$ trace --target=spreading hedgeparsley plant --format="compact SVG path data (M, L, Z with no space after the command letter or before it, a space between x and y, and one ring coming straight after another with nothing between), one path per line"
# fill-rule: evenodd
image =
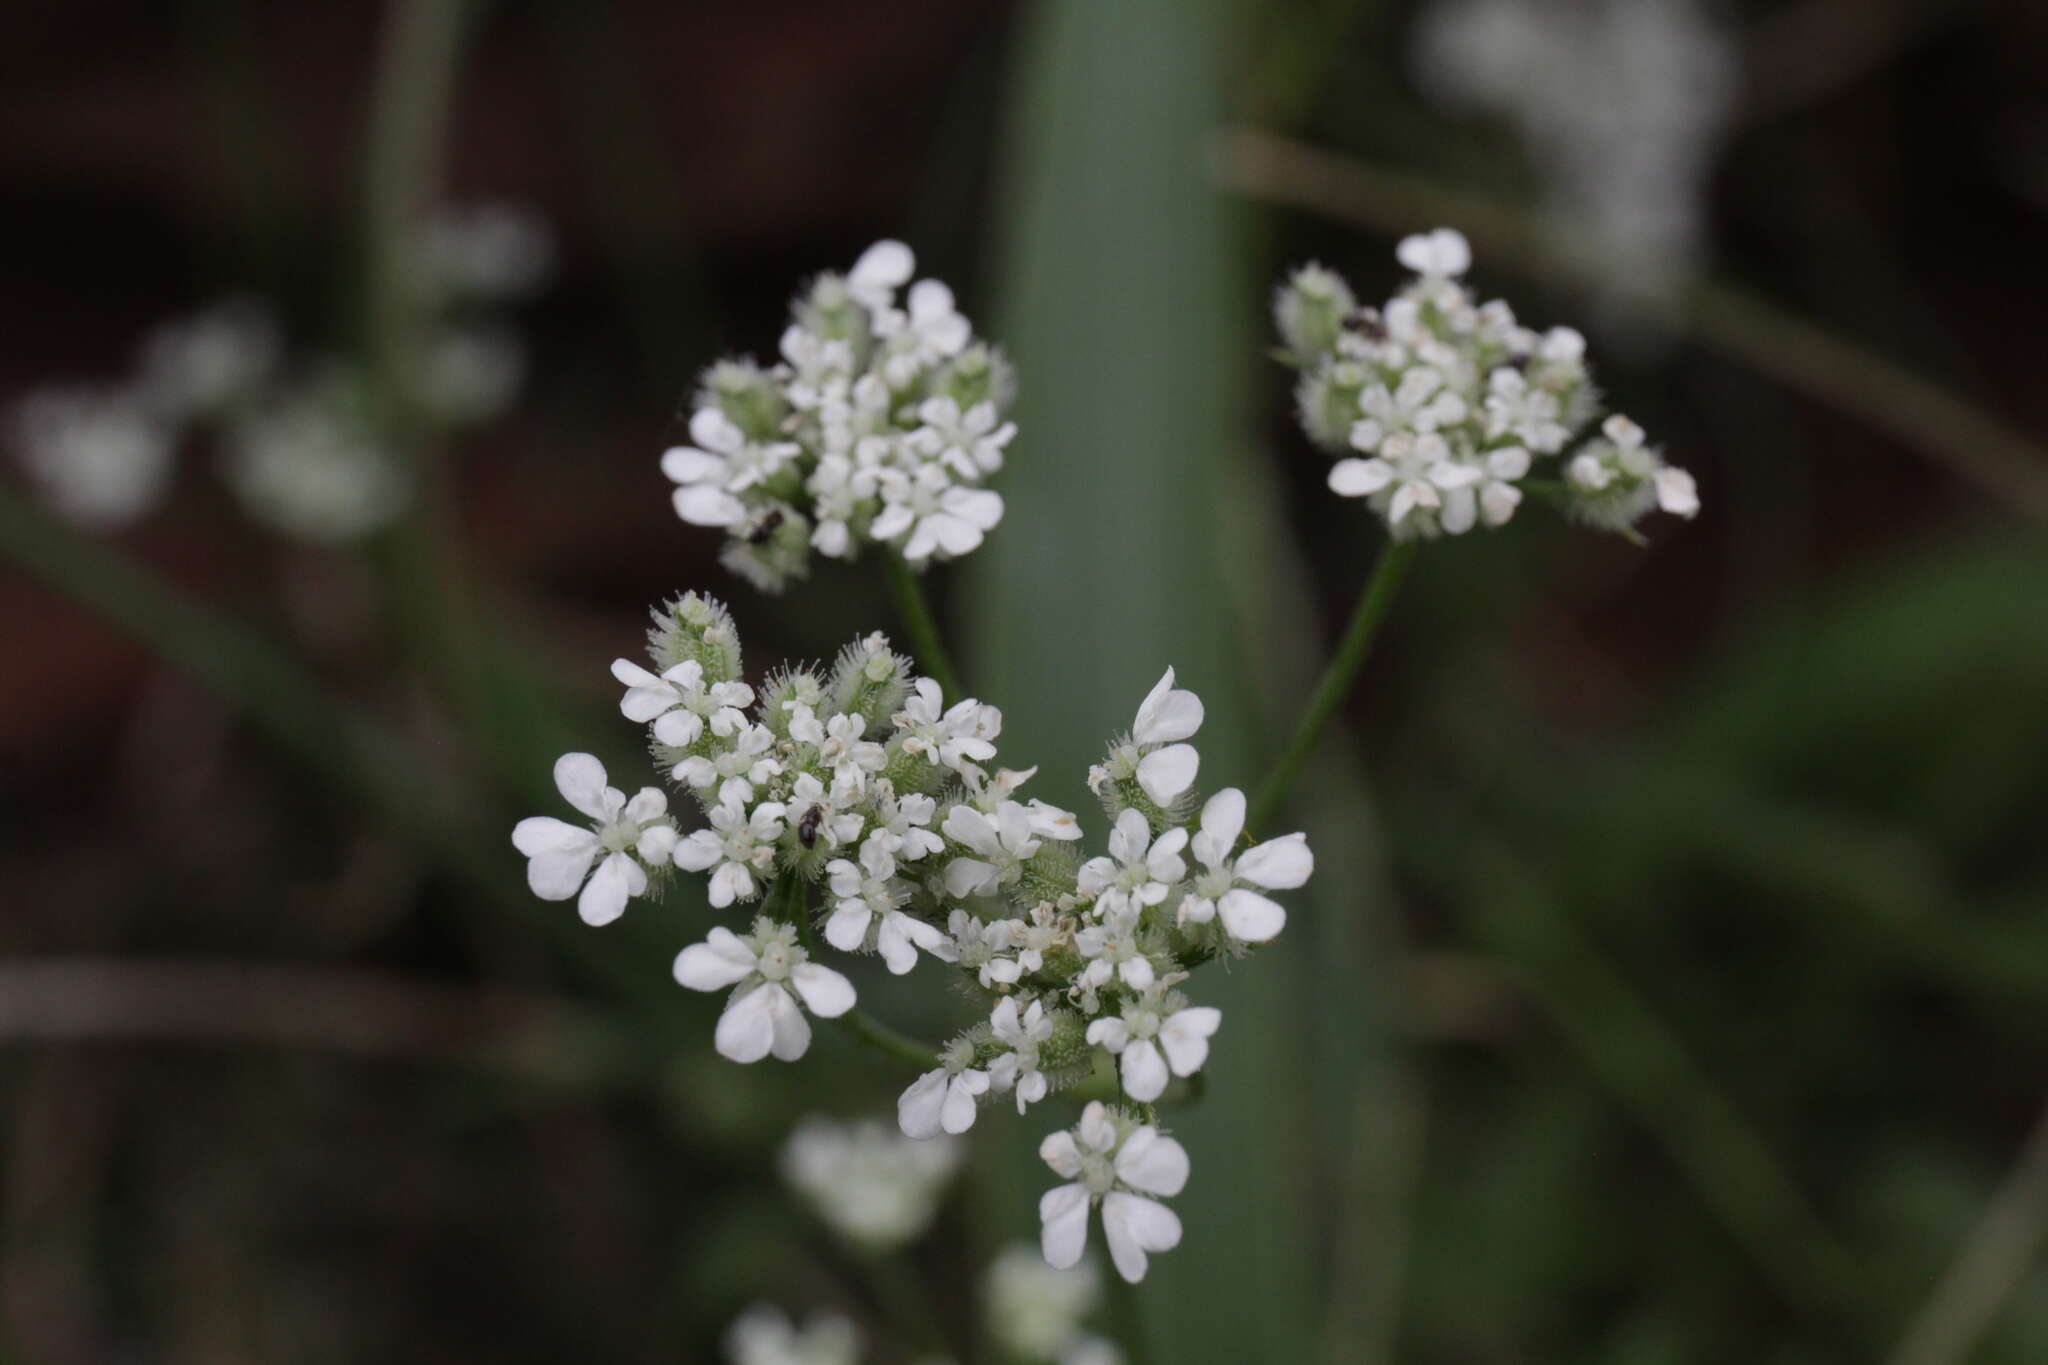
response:
M1006 760L1001 709L958 689L912 576L976 548L1002 517L996 480L1018 430L1003 417L1016 385L1008 367L898 242L877 243L846 274L823 274L798 297L775 364L723 360L701 377L685 443L661 456L681 520L725 533L724 563L757 585L778 590L804 577L812 557L880 556L898 589L919 660L865 629L828 665L748 671L733 614L710 594L689 590L655 609L644 659L613 662L624 719L643 728L655 771L631 796L588 754L563 757L556 780L579 821L536 816L513 832L535 892L604 925L678 875L702 877L714 921L691 931L673 966L680 986L725 997L709 1046L737 1064L804 1059L816 1020L834 1021L904 1065L895 1123L910 1140L956 1139L993 1112L1049 1123L1038 1151L1056 1179L1041 1201L1041 1250L1054 1268L1078 1265L1098 1225L1115 1273L1134 1283L1184 1232L1168 1201L1191 1179L1191 1156L1168 1128L1173 1105L1197 1097L1210 1047L1230 1045L1221 1010L1200 1001L1203 970L1252 956L1286 930L1289 899L1316 867L1304 835L1269 830L1288 785L1352 681L1414 547L1508 522L1534 493L1591 525L1628 531L1651 510L1692 516L1697 491L1624 417L1604 417L1578 332L1525 328L1503 302L1477 303L1463 283L1471 252L1456 232L1441 230L1400 243L1412 279L1384 305L1363 308L1341 276L1311 265L1279 287L1275 311L1307 436L1332 454L1331 490L1362 501L1388 538L1349 630L1303 719L1254 799L1234 787L1200 790L1203 703L1167 666L1085 778L1099 810L1069 812L1026 793L1036 769ZM867 955L973 1002L950 1040L920 1044L865 1013L834 956Z

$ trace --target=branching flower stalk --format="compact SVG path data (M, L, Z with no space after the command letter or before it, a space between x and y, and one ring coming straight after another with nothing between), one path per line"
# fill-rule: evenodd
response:
M1340 277L1311 265L1282 286L1275 308L1310 436L1345 454L1330 470L1333 491L1362 498L1390 534L1337 653L1255 803L1234 787L1198 794L1203 702L1167 668L1086 778L1108 826L1105 847L1086 857L1082 817L1021 793L1036 770L1000 764L1001 711L961 692L914 571L973 550L1001 516L1001 497L984 486L1016 431L999 417L1014 383L934 280L912 285L909 249L880 242L844 276L822 275L799 299L776 366L724 361L705 374L686 445L663 455L681 519L727 531L726 564L763 587L779 588L806 572L811 551L848 559L872 544L925 670L875 632L853 640L828 667L790 666L749 681L733 616L714 598L689 591L654 610L645 661L615 660L622 715L642 727L668 788L614 789L596 758L574 753L557 762L557 786L585 823L535 816L512 833L537 895L576 902L586 922L605 925L680 872L702 875L717 923L674 960L679 985L727 996L712 1045L735 1063L805 1057L814 1017L831 1020L919 1073L897 1100L898 1127L914 1139L966 1133L998 1101L1021 1114L1061 1090L1087 1100L1075 1125L1046 1135L1039 1154L1061 1181L1041 1198L1041 1251L1054 1268L1079 1265L1098 1223L1117 1275L1134 1285L1183 1232L1169 1204L1190 1178L1189 1154L1158 1122L1169 1085L1197 1083L1223 1016L1183 989L1203 964L1247 956L1282 933L1289 915L1275 895L1304 886L1315 862L1301 833L1256 841L1355 680L1420 543L1509 521L1539 459L1562 464L1555 497L1578 519L1625 532L1653 506L1687 517L1698 508L1692 484L1619 416L1585 438L1599 411L1575 331L1530 332L1500 302L1477 306L1458 279L1470 263L1463 237L1445 229L1400 243L1415 278L1382 309L1360 309ZM977 1019L935 1048L860 1012L854 983L825 961L829 952L878 955L890 974L937 973L975 1003ZM671 791L705 818L687 833L671 811Z

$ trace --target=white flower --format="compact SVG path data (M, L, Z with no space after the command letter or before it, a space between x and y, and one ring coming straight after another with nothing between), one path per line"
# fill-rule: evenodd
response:
M1689 519L1697 515L1700 507L1695 481L1690 473L1680 468L1668 466L1656 470L1652 477L1659 507L1667 513Z
M1524 496L1515 482L1528 474L1530 466L1529 451L1519 446L1507 446L1486 452L1476 464L1482 475L1477 485L1451 489L1444 494L1439 517L1443 529L1449 534L1462 534L1474 525L1476 519L1483 518L1488 526L1497 527L1509 521Z
M963 1039L957 1039L941 1055L941 1065L913 1082L898 1099L899 1128L909 1137L926 1140L941 1133L956 1134L968 1131L975 1121L978 1097L988 1091L991 1083L987 1072L973 1067L974 1047Z
M218 416L255 395L273 376L281 349L280 329L267 308L251 300L236 298L190 317L159 325L146 334L137 356L136 394L151 411L174 420Z
M24 467L50 505L65 518L90 529L116 529L142 518L162 500L174 469L172 434L141 404L121 392L67 389L38 391L21 401L11 413L12 441Z
M898 798L891 783L881 778L870 789L873 813L870 839L879 839L888 851L904 862L915 862L944 848L943 838L929 828L936 809L935 798L916 792Z
M728 528L746 519L747 507L736 495L772 476L801 452L798 444L783 442L760 444L749 441L744 432L716 406L699 408L691 418L690 433L695 445L680 445L665 451L660 462L664 474L679 485L672 497L679 518L694 525Z
M1097 1008L1094 994L1114 976L1135 990L1144 990L1154 983L1154 968L1139 940L1140 910L1135 904L1128 904L1104 915L1100 922L1083 927L1075 935L1075 948L1086 964L1074 981L1086 1009L1091 1013Z
M589 754L573 753L558 758L553 771L557 787L569 804L596 823L585 829L551 817L531 817L520 821L511 835L515 848L529 859L528 881L535 894L545 900L565 900L579 895L578 913L587 924L602 925L618 918L630 897L645 893L649 882L642 862L655 866L667 861L676 845L676 830L667 818L667 799L659 789L645 788L629 800L623 793L606 785L606 773L600 761ZM595 861L598 869L584 881Z
M709 886L709 903L715 908L724 908L737 901L751 900L757 893L754 874L767 874L774 865L775 843L783 832L786 807L778 802L763 802L750 812L739 798L728 798L708 812L711 828L695 831L675 845L673 857L677 866L689 871L714 869Z
M723 1343L730 1365L858 1365L861 1341L853 1322L835 1314L816 1315L800 1330L778 1309L767 1305L755 1305L730 1325Z
M1590 442L1567 464L1566 479L1576 496L1571 507L1576 515L1609 529L1625 529L1654 507L1689 519L1700 510L1696 486L1689 473L1666 464L1659 453L1647 445L1644 430L1624 416L1615 413L1602 424L1603 438Z
M1040 1157L1057 1173L1072 1182L1050 1190L1041 1198L1042 1250L1048 1263L1059 1269L1074 1266L1085 1252L1091 1206L1100 1201L1104 1231L1114 1267L1126 1281L1136 1283L1145 1276L1149 1253L1170 1250L1181 1242L1182 1229L1178 1216L1151 1196L1172 1197L1184 1187L1190 1167L1182 1145L1148 1125L1138 1125L1108 1111L1100 1101L1088 1104L1076 1129L1050 1134L1040 1146Z
M1391 437L1404 433L1425 434L1464 421L1469 411L1463 398L1447 386L1445 374L1433 366L1423 365L1406 370L1391 393L1383 384L1373 384L1362 393L1359 404L1365 416L1350 429L1350 445L1368 454L1380 450Z
M1157 985L1125 1004L1119 1018L1104 1017L1094 1020L1087 1029L1086 1040L1120 1057L1124 1091L1134 1099L1148 1103L1159 1098L1167 1085L1169 1074L1185 1077L1195 1074L1207 1059L1210 1038L1220 1026L1221 1011L1211 1006L1189 1006L1177 995Z
M791 788L785 806L786 814L793 819L799 840L807 848L814 847L822 840L827 850L849 845L860 837L866 819L859 809L848 809L862 803L863 794L859 787L836 782L829 791L813 773L798 774Z
M941 828L946 836L980 856L954 858L945 869L944 884L947 894L958 897L992 894L1018 878L1023 863L1034 856L1042 844L1034 832L1029 812L1018 802L1004 801L993 819L968 805L955 805L949 810Z
M922 456L938 461L971 483L999 470L1003 462L1003 450L1016 434L1015 423L999 423L995 405L986 401L973 405L963 414L957 402L948 395L927 399L917 410L923 425L906 438L907 443Z
M887 354L882 372L893 388L909 384L921 369L958 354L972 337L970 321L956 311L953 291L939 280L919 280L908 292L905 311L889 308L875 313L874 333L885 342Z
M710 929L705 942L684 948L675 960L674 975L680 984L693 990L712 991L737 986L717 1024L714 1041L717 1052L735 1062L753 1063L770 1054L785 1062L799 1059L809 1047L810 1029L798 1001L820 1017L837 1018L853 1007L856 997L852 985L838 972L810 962L806 951L796 943L795 927L759 918L745 939L720 926Z
M695 755L687 757L674 766L671 775L700 793L714 786L718 787L717 800L721 803L732 801L752 801L756 787L782 772L782 763L772 756L776 741L774 734L763 725L747 725L734 735L731 747L709 756Z
M1532 387L1522 372L1510 366L1502 366L1491 372L1485 405L1487 417L1485 431L1489 440L1511 435L1531 451L1541 454L1554 454L1561 450L1572 433L1560 420L1561 406L1556 395L1542 388Z
M1438 228L1428 233L1412 235L1401 240L1397 247L1397 258L1402 265L1420 276L1445 278L1461 276L1471 267L1472 258L1469 243L1462 233L1450 228Z
M626 659L615 659L611 674L627 688L619 707L627 719L642 723L653 721L656 740L681 749L697 742L707 722L714 736L730 737L746 724L742 709L753 704L753 690L743 682L720 682L707 689L702 684L702 665L695 659L685 660L658 676Z
M918 566L933 558L952 558L971 552L1000 521L1003 514L1003 499L992 490L960 487L951 483L939 466L924 465L909 473L887 468L880 473L883 508L872 523L871 536L881 543L899 542L904 559Z
M336 367L236 419L228 432L222 473L250 517L286 535L318 544L342 543L371 533L399 517L411 499L411 485L366 412L369 401L360 377Z
M883 239L866 249L845 278L846 293L871 311L892 307L896 290L909 281L915 269L915 258L908 245L893 239Z
M1041 1002L1035 1000L1020 1013L1015 996L1007 996L998 1002L991 1016L990 1025L995 1040L1010 1049L988 1067L991 1086L998 1094L1014 1091L1019 1114L1025 1112L1027 1105L1043 1099L1048 1090L1048 1080L1039 1067L1039 1046L1053 1034L1054 1022L1046 1013Z
M1191 850L1200 867L1178 909L1180 922L1200 924L1219 919L1228 937L1239 943L1264 943L1277 936L1285 926L1286 911L1259 891L1302 887L1313 872L1313 857L1302 834L1294 833L1259 843L1234 859L1230 856L1243 829L1246 805L1242 791L1228 787L1215 793L1203 807L1199 831L1191 841Z
M895 880L896 862L883 843L871 837L863 845L860 865L841 859L828 864L831 893L838 898L837 907L824 926L824 936L835 948L852 953L868 943L871 928L874 932L873 943L892 974L902 975L913 969L919 948L948 960L954 955L948 936L936 926L904 912L900 907L908 894L908 887Z
M983 989L995 990L1013 985L1020 980L1023 966L1015 952L1018 936L1025 927L1022 921L1011 919L980 920L964 909L954 909L949 916L947 932L954 956L945 960L956 960L963 969L974 970Z
M986 1274L984 1300L990 1334L1004 1351L1024 1361L1050 1361L1078 1339L1084 1319L1097 1307L1101 1295L1099 1278L1093 1264L1082 1263L1068 1269L1051 1268L1034 1248L1014 1243L999 1253Z
M1417 508L1436 509L1441 505L1442 493L1474 484L1482 477L1476 468L1455 462L1442 438L1433 434L1418 436L1398 432L1380 444L1380 457L1367 460L1349 458L1336 462L1327 478L1330 488L1341 496L1375 496L1391 490L1384 512L1390 528L1398 528Z
M937 682L929 678L918 678L902 712L891 719L896 728L907 733L902 745L903 752L923 755L927 761L964 774L997 753L992 740L1000 733L1001 713L970 698L942 710L942 692Z
M800 712L792 714L790 737L818 748L819 760L833 769L835 782L857 791L864 788L867 776L884 768L887 757L883 745L863 739L868 722L865 717L855 714L836 714L821 724L809 707L803 707Z
M850 523L875 495L879 486L876 470L858 465L844 455L825 455L805 485L815 500L815 520L811 538L813 546L822 553L835 558L851 558L854 541Z
M949 1139L916 1142L873 1119L848 1124L815 1115L802 1120L782 1148L781 1169L785 1181L810 1200L827 1223L843 1235L874 1250L889 1251L910 1241L930 1225L941 1193L962 1160L963 1145Z
M1153 839L1145 816L1133 808L1121 812L1109 840L1110 856L1090 859L1078 870L1078 890L1083 896L1094 896L1098 915L1110 915L1128 906L1141 908L1159 904L1187 872L1186 862L1178 855L1188 844L1188 831L1174 826Z
M1141 703L1129 743L1115 749L1106 763L1090 769L1088 780L1090 789L1100 795L1106 782L1134 779L1157 806L1169 806L1193 785L1199 769L1199 751L1185 741L1198 731L1205 715L1199 697L1191 691L1174 688L1175 672L1170 666Z

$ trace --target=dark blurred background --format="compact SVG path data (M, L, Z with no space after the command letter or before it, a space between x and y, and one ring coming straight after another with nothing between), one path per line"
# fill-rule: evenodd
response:
M699 367L725 353L771 354L791 289L899 235L1021 368L1020 434L998 484L1012 510L977 557L931 576L977 692L1009 713L1006 760L1045 763L1041 795L1079 806L1080 771L1168 661L1211 701L1210 783L1253 780L1336 634L1371 552L1294 422L1262 307L1282 269L1313 256L1383 298L1399 234L1451 222L1474 237L1477 283L1531 320L1586 329L1605 392L1698 475L1707 511L1635 547L1537 519L1428 550L1328 757L1296 806L1322 865L1284 943L1214 984L1228 1011L1206 1103L1180 1123L1194 1158L1185 1242L1143 1287L1162 1361L1626 1362L2048 1361L2048 1028L2048 387L2039 383L2048 258L2048 10L2027 0L1530 0L1520 5L1357 0L598 4L470 6L449 56L445 155L413 156L435 201L518 203L553 230L553 277L514 313L528 361L517 401L483 423L399 439L427 491L395 528L341 547L291 540L243 516L193 441L160 505L117 534L72 533L9 472L0 553L0 1361L712 1360L723 1323L754 1298L848 1313L890 1361L936 1346L973 1360L977 1270L1001 1242L1035 1235L1038 1124L985 1116L972 1169L927 1239L889 1265L938 1306L934 1341L893 1336L881 1272L850 1259L777 1185L776 1147L801 1112L886 1113L902 1079L828 1035L799 1067L735 1069L710 1055L710 1004L667 981L707 913L685 893L600 932L526 896L506 831L556 804L547 763L581 747L641 780L605 664L635 650L648 604L686 587L731 600L757 671L892 622L874 577L836 564L780 599L749 590L671 512L656 464ZM375 350L372 116L412 5L79 4L13 6L0 52L0 398L121 375L150 327L233 295L266 300L295 355ZM876 1011L932 1034L955 1025L944 999L875 987Z

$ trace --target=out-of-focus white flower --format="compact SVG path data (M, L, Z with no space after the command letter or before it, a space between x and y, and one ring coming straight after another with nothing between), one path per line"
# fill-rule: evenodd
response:
M173 439L145 404L120 391L84 388L38 390L17 403L10 414L10 436L21 464L43 498L62 516L90 530L115 530L139 520L161 502L173 471Z
M438 207L422 230L418 251L418 269L431 286L449 295L507 304L529 296L546 284L553 264L553 237L545 221L529 209L505 201Z
M835 1314L816 1314L799 1330L780 1309L762 1303L750 1308L729 1326L723 1345L730 1365L857 1365L860 1355L860 1337L852 1321Z
M847 1238L882 1252L909 1243L929 1226L945 1187L962 1161L963 1146L955 1139L915 1140L876 1120L845 1123L817 1115L800 1122L783 1147L781 1167L785 1181L810 1201L827 1223Z
M383 441L358 377L337 367L267 405L238 417L229 430L223 473L251 517L286 535L314 543L335 544L360 538L393 522L410 503L411 487Z
M1053 1362L1082 1338L1082 1323L1098 1307L1101 1297L1100 1276L1092 1264L1082 1263L1066 1269L1052 1268L1038 1251L1023 1243L1007 1245L991 1264L985 1278L985 1312L991 1336L1002 1350L1026 1362Z
M192 316L159 325L146 334L137 355L135 389L139 402L171 422L221 416L255 396L274 376L283 343L275 320L264 306L250 299L233 299Z
M507 327L468 326L444 329L430 339L419 356L419 370L412 378L415 396L430 415L447 424L465 425L489 420L509 410L523 380L526 366L525 346L517 334Z

